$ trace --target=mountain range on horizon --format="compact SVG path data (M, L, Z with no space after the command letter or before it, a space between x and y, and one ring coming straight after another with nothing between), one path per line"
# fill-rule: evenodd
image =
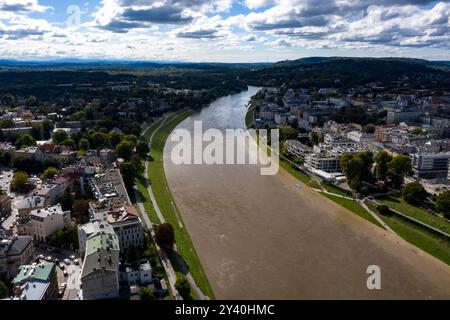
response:
M178 60L122 60L100 59L86 59L70 58L60 59L38 60L26 60L0 59L0 67L38 67L61 66L70 67L71 65L76 66L108 66L151 67L157 68L166 67L192 67L199 66L236 67L263 66L273 66L277 67L288 66L298 66L312 64L323 63L335 61L346 61L344 60L355 61L367 60L374 61L394 61L433 66L446 65L450 66L450 60L431 60L411 58L391 57L371 58L373 57L348 57L332 56L328 57L314 56L312 57L307 57L291 60L284 60L276 62L242 62L238 63L220 62L197 62Z

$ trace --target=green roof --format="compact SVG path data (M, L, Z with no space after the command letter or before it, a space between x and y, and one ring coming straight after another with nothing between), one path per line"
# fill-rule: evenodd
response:
M82 279L92 273L99 271L118 272L119 256L119 242L116 234L106 233L102 232L90 238L86 242L86 252L81 275Z
M42 262L34 266L30 265L24 265L20 267L17 276L13 279L12 283L23 283L24 281L28 281L33 280L38 281L49 282L56 268L54 263L48 262Z
M90 255L100 250L115 251L119 251L119 245L118 238L116 234L106 233L100 233L86 240L86 256Z

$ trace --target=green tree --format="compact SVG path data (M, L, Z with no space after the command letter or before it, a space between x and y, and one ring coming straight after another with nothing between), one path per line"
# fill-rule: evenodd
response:
M47 118L42 122L42 128L43 138L45 139L49 139L54 128L54 126L53 121Z
M19 171L15 173L12 181L12 188L15 190L19 190L19 191L23 190L28 180L28 175L27 173L22 171Z
M418 182L413 182L405 185L402 195L404 200L409 203L415 205L417 205L421 203L426 200L428 194L422 185Z
M389 207L383 204L384 205L378 205L377 208L378 212L383 215L388 216L392 215L392 212Z
M11 162L11 158L10 154L3 150L0 150L0 164L4 165L5 166L9 166L10 162Z
M89 201L81 199L78 199L73 202L72 210L76 219L78 223L83 223L89 219Z
M362 158L357 156L353 153L346 153L341 157L340 162L340 166L343 173L346 177L349 185L352 189L357 190L361 189L362 178L365 170L364 166L364 162Z
M388 153L385 151L380 151L375 157L375 174L377 179L380 180L385 180L387 176L388 172L388 165L391 160L392 160L392 156Z
M139 141L136 146L136 153L140 155L141 157L145 158L149 152L150 151L147 143L143 141Z
M79 149L83 150L85 151L89 149L89 141L87 139L83 138L81 138L79 142Z
M31 128L31 136L36 140L41 140L43 137L43 132L42 125L40 124L33 124Z
M316 131L312 131L310 134L310 141L311 141L313 145L316 145L320 143L318 142L320 142L318 133Z
M36 106L38 102L37 98L34 96L30 95L27 100L26 103L26 105L30 107L31 106Z
M415 135L421 135L423 132L424 131L420 128L415 128L411 130L411 133Z
M297 129L290 127L281 127L280 130L280 140L296 139L298 136L299 131Z
M439 194L436 199L436 211L444 214L444 216L448 219L450 219L450 189Z
M44 180L52 179L53 178L61 172L56 168L52 167L48 167L41 176L41 179Z
M374 133L376 128L375 129L375 125L371 124L367 124L369 125L364 126L363 131L366 133L372 134Z
M5 119L0 119L0 128L14 128L15 126L15 124L13 120L4 118Z
M66 189L61 199L61 206L64 211L71 210L72 210L74 200L72 195L68 189Z
M403 183L405 176L409 175L412 171L412 167L411 158L408 156L403 154L399 154L391 160L388 164L388 175L394 188L400 188Z
M67 133L63 130L58 130L53 133L52 138L53 142L57 145L59 145L69 137Z
M8 298L9 294L8 288L7 287L4 283L0 281L0 299L4 299Z
M102 132L96 132L90 136L90 140L89 142L91 147L97 149L102 149L108 147L110 143L109 140L108 135Z
M132 143L135 147L137 143L137 139L135 135L129 134L130 135L125 135L123 138L124 141L128 141Z
M177 280L175 286L175 287L180 295L182 296L184 300L190 300L192 299L191 294L191 289L189 284L185 276L180 275L179 277L177 274Z
M16 149L18 149L22 148L36 145L36 142L34 138L29 134L24 134L17 139L15 145Z
M156 227L155 238L156 243L163 249L166 250L172 250L175 243L175 236L173 228L171 224L169 223L163 223Z
M61 145L71 148L73 151L76 147L76 144L74 140L69 138L65 139L61 144Z
M117 145L122 141L122 137L123 135L115 131L110 131L108 134L108 135L110 142L112 148L116 148Z
M122 141L117 145L115 150L117 155L119 158L123 158L125 160L129 160L133 154L134 146L132 142L128 141Z
M156 299L154 294L149 288L145 287L141 287L139 293L140 299L144 301L154 300Z

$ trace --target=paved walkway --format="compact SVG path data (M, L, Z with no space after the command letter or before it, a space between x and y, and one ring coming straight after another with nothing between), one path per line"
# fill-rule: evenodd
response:
M204 300L209 299L203 293L197 285L190 272L185 262L181 256L177 251L176 244L175 246L175 256L179 265L182 269L182 271L195 294L199 300ZM148 160L146 160L145 165L145 177L146 185L152 204L159 219L161 223L165 223L166 221L158 205L151 186L148 182ZM162 249L161 251L165 257L161 257L161 259L165 258L164 259L162 264L166 265L169 272L174 274L169 277L169 273L168 272L169 282L171 277L176 283L176 274L170 261ZM159 125L152 134L149 140L148 144L150 151L152 145L153 139L157 131L166 123L168 119L172 114L169 114L163 119ZM136 201L140 203L141 210L145 213L145 210L141 202L137 200L137 196ZM180 227L182 228L183 226L178 216L177 215L177 219ZM147 215L145 214L147 220L151 223ZM148 129L143 132L143 136L148 130ZM135 188L135 194L137 193L136 186ZM174 210L175 214L176 212L175 206Z
M374 219L379 223L388 231L394 234L396 234L396 232L389 227L382 219L365 204L364 200L358 200L358 203L370 214L371 214Z

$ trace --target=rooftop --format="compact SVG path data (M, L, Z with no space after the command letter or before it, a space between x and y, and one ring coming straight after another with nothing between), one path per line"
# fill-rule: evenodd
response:
M114 272L118 272L119 256L119 244L117 235L103 232L90 238L86 242L86 252L81 276L84 277L98 270L105 270Z
M34 281L49 282L56 268L55 264L51 262L42 262L35 265L24 265L20 267L17 276L13 279L12 283L22 283L25 281Z

